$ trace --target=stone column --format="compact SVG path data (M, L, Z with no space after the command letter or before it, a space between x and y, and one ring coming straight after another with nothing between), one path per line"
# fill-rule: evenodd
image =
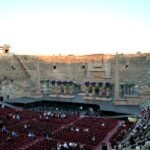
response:
M99 84L99 96L102 97L102 92L103 94L102 90L103 91L102 87L103 83L101 81Z
M55 94L58 95L58 84L56 80L55 89Z
M125 95L129 94L128 93L128 86L129 85L125 84Z
M116 58L115 63L116 63L115 72L115 92L114 96L115 100L118 100L119 98L119 66L118 57L118 53L116 53L116 57L115 60Z
M106 83L105 88L106 97L110 97L111 84L110 83Z
M95 96L95 86L92 86L92 96Z
M94 81L92 84L92 96L95 96L95 87L96 83Z
M52 95L55 95L56 94L55 81L52 81Z
M70 83L68 81L66 87L67 95L71 94L70 93Z
M89 96L89 82L85 82L86 90L86 96Z
M128 93L129 91L128 95L131 95L131 85L129 85L128 88Z
M63 83L64 95L68 94L67 93L67 83L65 82Z
M57 81L57 95L59 96L61 92L61 81Z
M37 83L37 93L41 93L40 84L40 73L39 60L37 59L36 69L37 75L37 81L36 79Z
M73 86L74 88L73 82L70 82L69 85L69 94L72 95L73 93Z
M121 97L123 97L123 94L124 88L123 84L121 84Z

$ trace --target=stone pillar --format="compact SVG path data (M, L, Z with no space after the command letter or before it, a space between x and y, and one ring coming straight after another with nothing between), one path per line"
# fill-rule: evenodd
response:
M125 84L125 95L127 95L128 91L128 86L129 85Z
M125 85L121 84L121 97L125 96L124 95L124 86Z
M65 82L63 83L64 95L68 94L67 93L67 83Z
M107 82L105 91L106 93L106 97L110 97L111 95L111 85L112 84L108 83Z
M56 94L55 81L52 81L52 95L55 95Z
M128 88L128 95L131 95L131 85L129 85Z
M47 93L49 96L50 92L50 81L48 79L47 84Z
M86 86L86 95L89 96L89 86Z
M95 86L92 86L92 96L95 96Z
M102 88L103 84L101 81L99 84L99 96L102 97L103 91L103 86Z
M55 89L55 94L58 95L58 84L56 80Z
M58 81L57 84L57 95L59 96L61 93L61 81Z
M70 85L68 81L66 86L67 94L68 96L70 93Z
M119 66L118 57L118 53L116 53L116 59L115 57L116 61L115 59L116 64L115 71L115 92L114 96L115 100L119 99L119 92L120 94L119 89Z
M40 84L40 73L39 60L37 59L36 69L37 75L37 81L36 79L37 83L37 93L41 93Z
M92 96L95 96L95 87L96 83L94 83L96 82L92 83Z
M74 88L73 82L70 82L69 85L69 94L72 95L73 93L73 86Z
M89 82L85 82L86 90L86 96L89 96Z

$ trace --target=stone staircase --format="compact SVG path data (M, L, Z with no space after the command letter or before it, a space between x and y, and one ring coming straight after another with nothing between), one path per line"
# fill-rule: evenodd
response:
M26 78L26 77L20 66L19 67L18 62L14 60L12 65L12 60L10 59L1 59L0 62L0 80L22 80Z
M31 76L27 67L20 58L16 55L14 55L14 59L16 59L20 65L24 72L27 78L29 79Z

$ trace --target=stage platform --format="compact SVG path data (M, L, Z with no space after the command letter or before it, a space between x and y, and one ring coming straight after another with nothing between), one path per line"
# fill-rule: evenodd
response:
M76 103L80 103L81 105L84 104L95 104L101 107L100 108L100 109L106 111L111 111L119 113L133 114L134 115L139 116L140 112L140 108L139 106L131 105L116 105L112 102L114 101L103 101L91 99L89 100L83 98L83 96L79 95L77 95L73 98L53 97L34 98L28 97L17 98L15 99L5 100L4 102L11 104L12 103L25 104L32 103L40 101L58 102L63 102Z

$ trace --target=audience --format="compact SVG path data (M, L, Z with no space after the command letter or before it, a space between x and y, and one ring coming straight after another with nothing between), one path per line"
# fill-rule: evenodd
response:
M150 149L150 132L149 134L150 126L150 107L146 108L148 109L144 110L142 109L141 117L140 115L136 124L133 129L129 127L127 122L125 121L121 121L119 129L120 129L115 138L113 139L112 144L112 149L117 150L123 150L127 148L138 150L146 150ZM33 119L38 120L45 119L44 122L47 120L49 123L50 119L51 119L62 121L68 118L68 116L67 112L61 111L61 109L57 108L53 111L51 110L40 113L37 114L37 118ZM56 148L58 150L68 150L77 148L84 149L85 145L84 144L80 144L70 141L65 141L63 142L58 142ZM68 126L68 131L69 131L75 134L81 134L79 133L90 135L91 131L91 126L87 127L83 125L74 125L73 123ZM8 131L7 124L4 124L1 129L2 134L4 132L7 137L7 143L11 143L15 141L15 137L20 137L20 133L16 129L12 129ZM27 137L28 135L29 140L35 140L36 138L37 133L32 129L34 128L30 128L30 124L29 123L25 121L22 125L22 129L28 132ZM10 112L6 116L6 117L9 121L13 120L14 122L21 121L24 119L24 118L21 111L12 112L14 111ZM41 129L46 140L51 140L54 135L53 132L46 130ZM101 121L101 123L96 124L102 127L100 128L104 127L103 129L108 128L108 125L104 122L106 121ZM94 143L96 142L98 138L93 133L92 139L90 136L90 140ZM91 116L91 120L94 122L92 123L96 122L96 118ZM83 107L82 106L78 109L82 111L83 111ZM89 125L88 122L85 122L85 125ZM129 140L125 140L122 142L123 139L127 139ZM96 133L98 130L95 129ZM95 128L97 127L96 125Z

